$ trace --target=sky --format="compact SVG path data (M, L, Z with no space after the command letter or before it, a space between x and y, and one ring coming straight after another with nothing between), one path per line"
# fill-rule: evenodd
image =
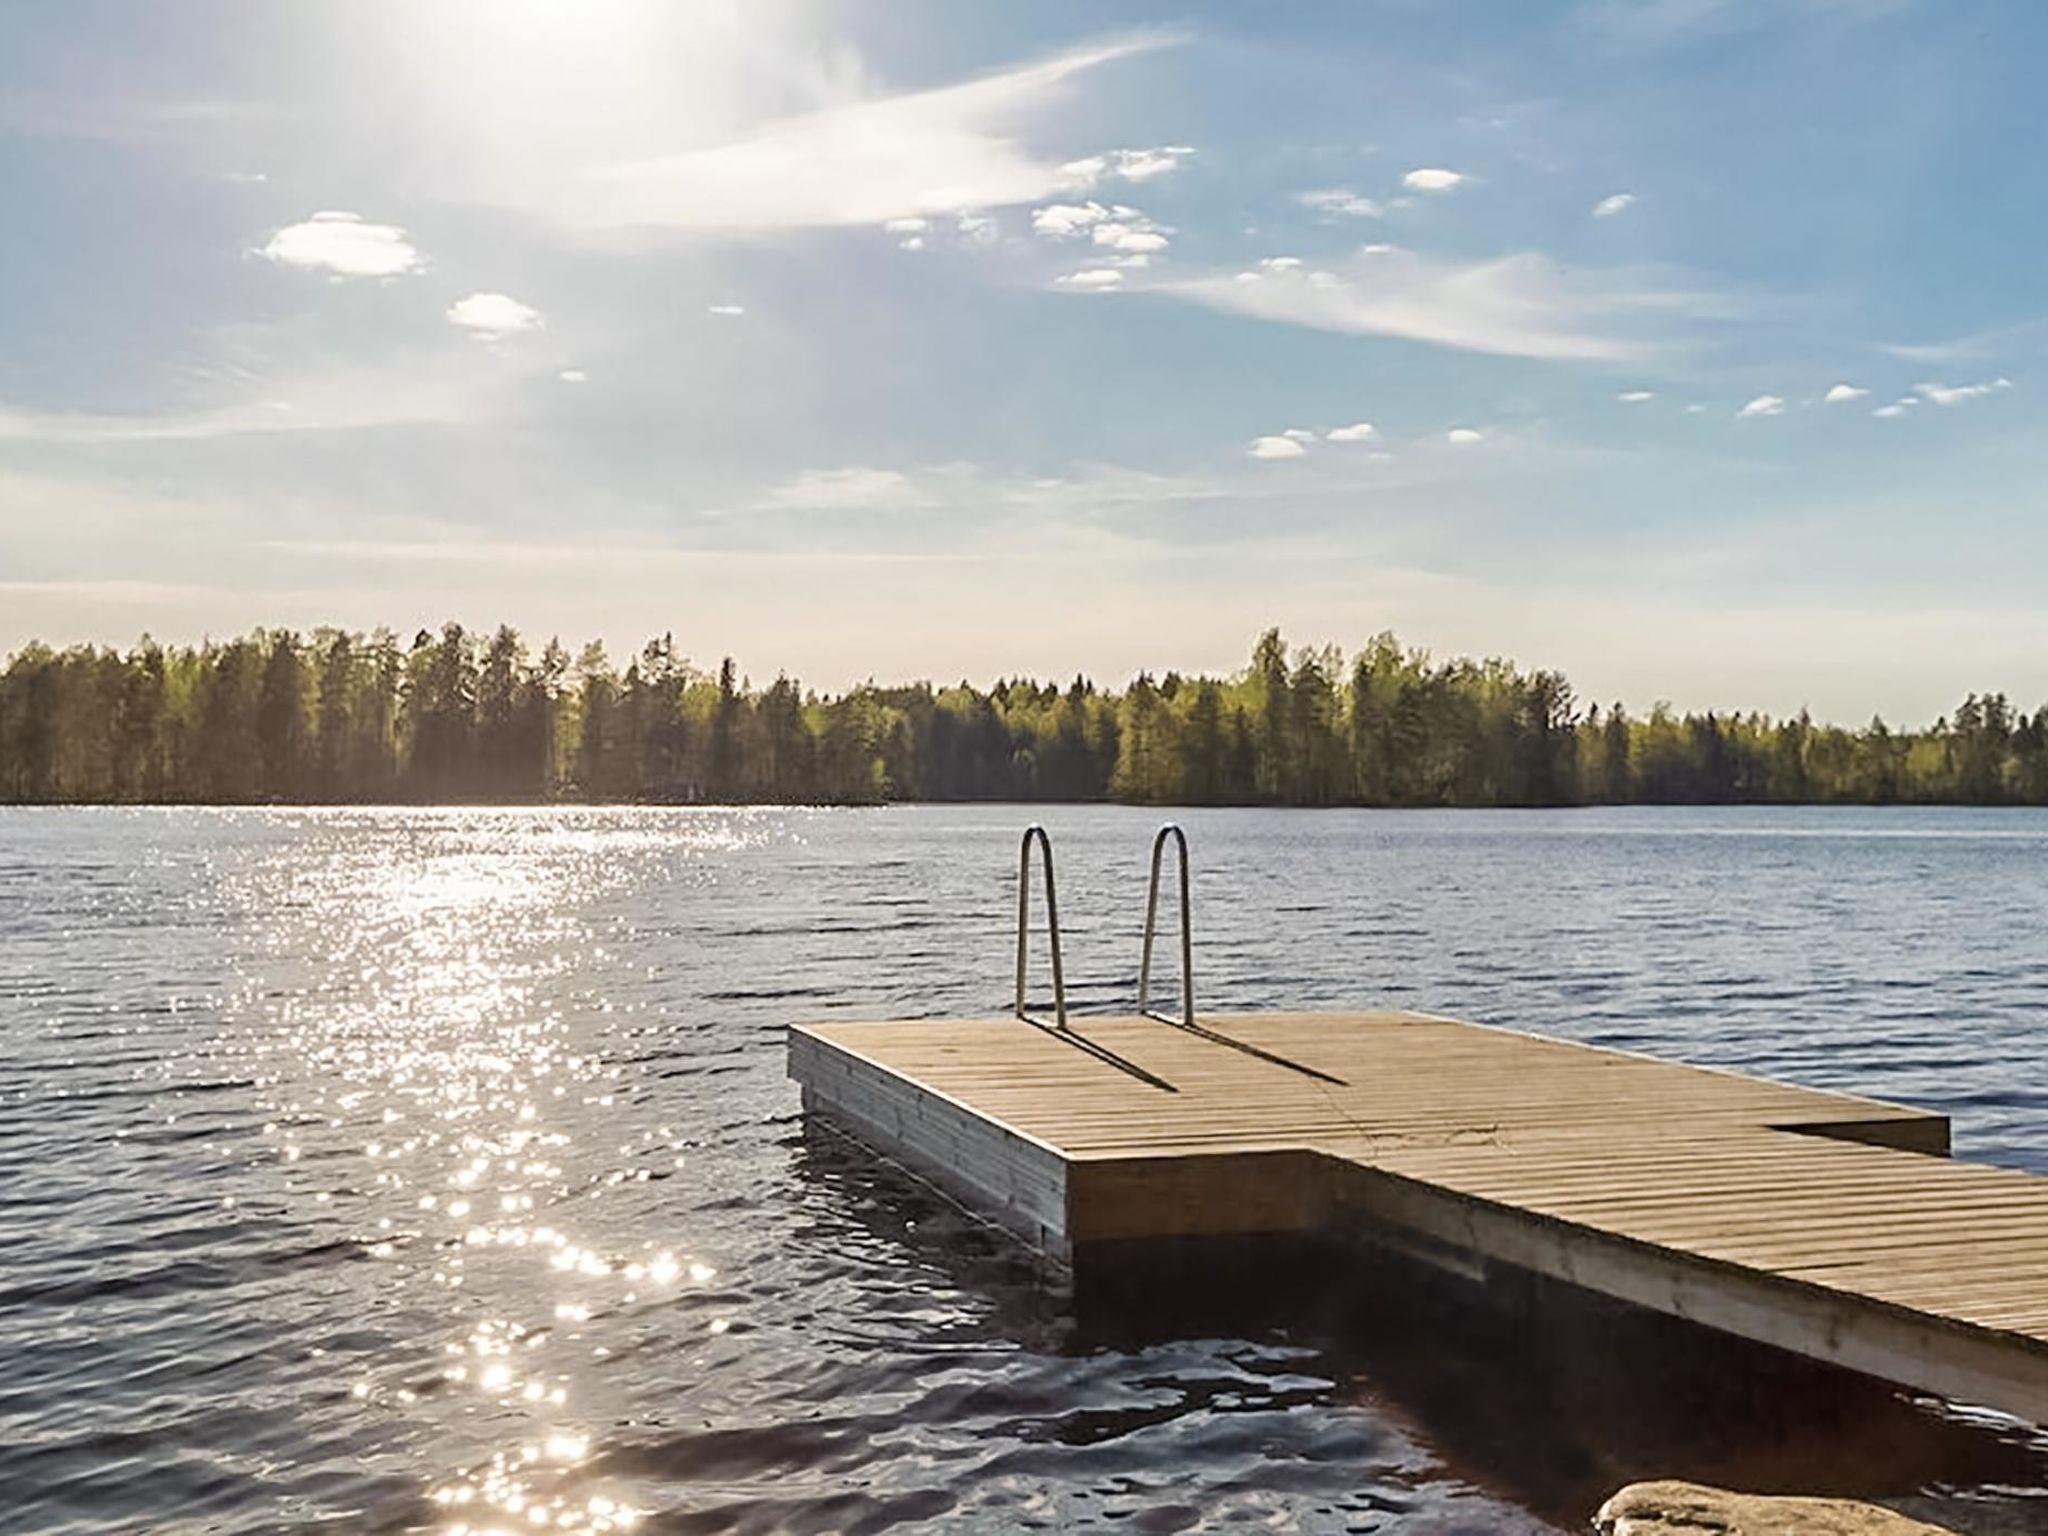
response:
M261 626L514 624L535 640L604 638L621 657L662 631L697 662L811 683L1236 669L1263 628L1352 648L1384 628L1440 654L1496 654L1566 671L1584 699L1923 723L1978 689L2048 700L2048 262L2048 117L2038 102L2048 9L2025 0L1371 0L1303 5L585 0L0 3L0 643L200 639Z

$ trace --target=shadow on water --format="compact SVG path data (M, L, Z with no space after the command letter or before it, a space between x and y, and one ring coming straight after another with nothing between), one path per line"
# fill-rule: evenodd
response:
M1205 1239L1107 1245L1082 1253L1070 1274L827 1128L806 1130L812 1170L858 1194L847 1214L993 1306L992 1324L1028 1347L1079 1356L1143 1357L1172 1340L1238 1340L1293 1349L1290 1378L1317 1386L1293 1405L1359 1410L1426 1447L1441 1479L1469 1485L1567 1530L1585 1529L1599 1502L1625 1482L1677 1477L1738 1489L1867 1499L1978 1536L2048 1530L2048 1435L2001 1416L1948 1405L1863 1376L1503 1266L1468 1276L1368 1242L1305 1238ZM1198 1394L1181 1411L1201 1411Z
M1583 1523L1613 1489L1640 1478L1675 1477L1743 1489L1870 1499L1972 1532L2039 1530L2048 1513L2041 1500L2003 1498L1999 1489L2040 1487L2048 1473L2048 1443L2028 1428L1990 1415L1978 1420L1885 1383L1519 1271L1497 1270L1477 1280L1378 1247L1311 1240L1263 1240L1154 1244L1083 1256L1074 1288L1076 1347L1127 1349L1164 1335L1283 1335L1314 1350L1339 1402L1359 1403L1400 1422L1442 1458L1447 1472L1569 1528Z

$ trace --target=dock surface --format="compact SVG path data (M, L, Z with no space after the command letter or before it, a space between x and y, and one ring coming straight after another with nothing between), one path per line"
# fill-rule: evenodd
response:
M1926 1391L2048 1423L2048 1178L1950 1159L1945 1117L1885 1103L1411 1012L1206 1014L1205 1029L1313 1070L1315 1077L1150 1017L1079 1017L1076 1036L1171 1086L1168 1092L1041 1026L1014 1018L818 1024L791 1030L790 1068L807 1106L1057 1257L1079 1261L1095 1243L1360 1228L1539 1274Z

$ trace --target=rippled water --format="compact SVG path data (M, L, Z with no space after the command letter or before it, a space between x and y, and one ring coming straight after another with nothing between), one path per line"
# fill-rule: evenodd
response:
M802 1120L783 1073L782 1026L808 1017L932 1015L1000 1009L1009 977L1016 810L0 811L0 1530L25 1531L884 1530L888 1527L1532 1531L1575 1525L1605 1486L1646 1473L1767 1465L1789 1430L1701 1416L1642 1379L1574 1384L1451 1318L1439 1338L1388 1305L1249 1306L1188 1319L1165 1307L1091 1313L1024 1254ZM1959 1152L2048 1172L2048 815L2025 811L1669 811L1557 813L1192 813L1201 991L1213 1007L1400 1003L1928 1104L1955 1116ZM1805 1429L1813 1476L1951 1518L2047 1526L2048 1450L2032 1432L1890 1397ZM1129 996L1150 815L1086 807L1051 812L1078 1000L1103 1007Z

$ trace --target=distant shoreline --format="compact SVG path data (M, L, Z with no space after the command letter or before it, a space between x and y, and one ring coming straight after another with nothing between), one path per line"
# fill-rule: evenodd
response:
M1345 802L1311 805L1258 802L1156 802L1107 799L1081 800L958 799L830 801L756 800L596 800L561 797L547 800L482 800L478 799L341 801L333 800L257 801L160 800L0 800L0 810L152 810L424 812L673 810L677 811L836 810L879 811L934 808L1011 808L1026 814L1050 810L1092 808L1139 810L1168 814L1198 811L1284 811L1313 815L1339 812L1453 814L1475 812L1517 813L1690 810L1765 811L1876 810L2030 811L2048 809L2048 802L1895 801L1704 801L1560 802L1547 804L1397 805Z
M864 685L826 696L785 677L756 689L729 657L710 673L694 667L664 635L618 669L598 644L572 656L552 639L536 655L509 626L483 637L452 623L403 645L392 632L262 630L202 646L22 647L0 669L0 804L784 804L983 803L1445 808L1756 804L2048 804L2048 706L2027 715L1998 693L1973 694L1927 729L1894 729L1878 718L1859 729L1757 713L1676 713L1661 703L1644 716L1581 702L1564 676L1495 658L1439 660L1381 633L1350 658L1333 646L1289 648L1275 629L1260 636L1244 669L1225 677L1140 674L1120 692L1087 681Z

